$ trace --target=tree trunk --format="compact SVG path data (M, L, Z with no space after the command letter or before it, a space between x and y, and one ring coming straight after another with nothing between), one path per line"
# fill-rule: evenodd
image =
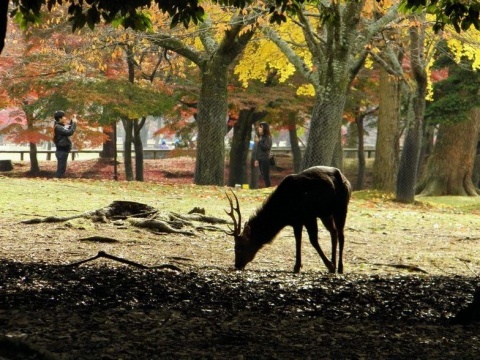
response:
M341 149L341 123L346 97L346 89L333 90L330 85L329 91L325 93L325 98L317 95L312 115L307 145L303 162L303 169L316 165L335 166L340 167L338 154Z
M424 53L424 31L425 21L419 22L415 16L414 21L409 30L410 40L411 65L415 82L416 89L409 102L409 109L407 115L407 132L400 161L399 170L397 179L396 200L405 203L413 203L415 194L415 186L417 179L419 157L422 141L423 122L425 109L425 101L427 90L427 80L426 65Z
M142 117L141 121L135 120L133 121L133 125L134 135L133 140L135 152L135 181L144 181L144 158L142 136L142 129L145 125L146 117Z
M296 112L288 112L288 125L290 141L293 160L294 173L298 173L301 172L302 160L302 155L300 147L297 133L296 120Z
M121 119L124 126L125 131L124 148L124 157L125 177L127 181L133 181L134 179L133 173L132 154L132 142L133 124L133 120L127 119Z
M423 114L425 106L425 92L419 96L420 88L410 102L409 107L412 107L407 116L409 125L407 131L400 160L396 191L396 200L405 203L414 203L415 187L417 179L420 148L421 150Z
M236 184L245 184L249 183L248 178L247 163L252 130L252 125L266 116L266 112L256 112L254 108L246 109L240 111L238 120L234 126L234 133L230 152L229 171L228 186L233 186Z
M40 170L37 154L37 147L36 143L30 142L29 143L30 168L30 173L35 174L39 174ZM28 132L35 133L36 131L34 124L34 118L33 114L30 113L24 109L26 115L27 125Z
M101 159L102 158L114 158L115 154L115 145L114 132L112 127L110 126L104 126L103 129L103 133L107 136L107 140L103 143L102 150L100 154ZM114 123L113 126L116 126L116 123Z
M388 74L385 70L380 69L380 103L378 121L375 158L373 166L373 188L379 190L387 192L394 192L399 162L399 143L400 131L399 127L400 111L400 86L399 79Z
M239 119L234 126L233 131L233 137L230 152L228 186L232 187L236 184L243 184L247 183L247 161L249 144L251 137L251 125L248 119L249 115L246 110L240 112Z
M197 149L197 153L194 178L194 183L198 185L213 185L224 186L225 152L225 146L224 142L227 124L228 105L227 100L227 67L217 61L208 64L202 73L202 82L198 105L198 114L197 118L198 124Z
M37 154L37 145L34 143L29 142L30 156L30 173L34 174L38 174L40 171L38 159Z
M428 158L425 171L416 190L423 196L439 196L448 195L471 196L477 196L478 192L472 181L473 166L474 162L480 128L480 109L472 110L470 119L453 124L441 124L439 128L437 139L432 153Z
M355 120L357 126L358 134L358 168L357 175L356 190L362 190L364 186L364 182L366 162L365 158L364 139L364 114L358 114Z

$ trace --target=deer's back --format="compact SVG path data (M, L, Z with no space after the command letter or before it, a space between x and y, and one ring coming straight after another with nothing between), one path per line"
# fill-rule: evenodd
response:
M306 217L327 217L333 215L338 212L346 212L351 192L350 184L343 174L337 168L321 166L317 166L308 169L298 174L287 176L278 186L272 197L273 206L283 212L287 219L303 219Z

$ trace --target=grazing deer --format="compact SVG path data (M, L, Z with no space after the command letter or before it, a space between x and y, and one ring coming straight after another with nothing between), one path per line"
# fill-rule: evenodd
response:
M233 220L233 228L229 234L234 236L235 244L235 267L241 271L251 261L262 247L273 240L280 230L289 225L293 227L296 244L296 260L293 272L298 273L302 267L301 252L302 228L306 227L311 244L315 248L331 274L336 272L336 257L337 239L339 247L338 273L343 273L343 267L344 229L351 192L351 186L349 182L339 169L333 167L317 166L305 170L299 174L287 175L244 226L241 232L241 213L237 196L232 192L235 198L236 207L228 194L227 195L230 205L230 211L225 211ZM330 233L332 246L331 261L329 261L321 249L318 242L318 233L317 218L319 218ZM238 220L234 217L237 212Z

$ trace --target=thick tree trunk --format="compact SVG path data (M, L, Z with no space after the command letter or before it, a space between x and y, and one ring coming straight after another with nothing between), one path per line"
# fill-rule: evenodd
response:
M318 165L333 166L340 166L338 154L341 153L341 123L346 97L346 88L342 90L328 91L325 95L325 99L321 96L317 96L311 120L308 141L303 162L303 169Z
M379 190L387 192L395 192L395 187L399 162L399 143L400 131L399 127L400 111L400 86L399 79L389 75L385 70L380 69L380 103L378 121L375 158L373 166L373 188Z
M227 124L228 105L227 100L227 66L217 62L213 62L208 64L207 68L203 72L201 90L198 105L198 115L197 119L198 123L197 152L194 179L195 184L200 185L215 185L224 186L225 152L225 146L224 141Z
M448 195L471 196L477 196L478 192L472 181L472 175L475 156L480 128L480 110L474 110L468 120L463 121L453 124L444 124L440 125L436 142L432 154L429 156L424 174L418 184L417 191L423 196L439 196Z

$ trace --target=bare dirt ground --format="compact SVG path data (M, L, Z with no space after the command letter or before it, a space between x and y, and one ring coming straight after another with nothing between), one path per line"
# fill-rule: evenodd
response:
M329 275L305 236L302 274L292 274L294 259L294 241L291 229L284 229L272 244L265 246L244 272L233 271L233 246L230 238L222 231L194 229L195 235L167 234L137 228L124 221L93 222L85 217L56 223L21 224L20 220L33 217L31 213L18 219L5 216L0 219L0 359L228 359L475 359L480 357L479 324L456 321L456 315L472 301L480 270L478 213L426 204L402 205L389 201L388 196L359 193L353 195L346 232L345 275ZM191 182L191 167L178 159L176 165L147 161L146 179L181 185ZM208 196L197 198L191 206L203 205L212 216L222 217L225 189L209 189ZM110 178L111 168L100 164L91 172L91 164L70 162L69 167L70 178L89 177ZM93 256L101 251L150 267L168 264L169 268L141 268L102 258L77 266L68 266ZM247 215L261 203L264 192L237 190ZM40 179L38 186L80 189L76 179L55 183ZM321 246L329 253L328 237L325 230L320 229ZM8 176L23 176L24 164L17 164L17 172ZM43 165L45 178L50 176L52 164ZM217 208L209 205L217 196L221 199ZM283 172L278 171L273 181L279 181ZM95 241L85 240L94 236L104 237Z

